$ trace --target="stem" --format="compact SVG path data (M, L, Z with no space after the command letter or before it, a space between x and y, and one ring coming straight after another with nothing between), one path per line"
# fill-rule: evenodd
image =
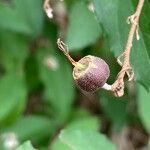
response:
M112 86L106 83L100 88L102 88L106 90L111 91L112 90Z
M61 50L71 63L72 65L79 68L80 69L84 69L85 67L86 66L80 63L75 61L70 55L68 51L68 46L59 39L61 38L58 38L57 41L58 48Z
M144 0L139 0L136 10L134 14L128 17L129 22L130 20L131 26L130 30L129 32L127 41L124 52L123 52L122 56L124 57L123 62L121 65L122 65L122 69L121 70L118 74L116 81L113 83L112 87L112 91L113 91L115 95L119 97L124 95L124 78L125 74L127 74L129 78L129 80L132 80L134 75L134 73L131 66L130 65L130 56L133 40L135 32L136 34L137 40L139 40L138 28L139 24L139 19L142 9L142 8L144 4ZM121 61L119 59L119 65Z
M43 7L47 15L50 19L53 18L53 13L52 12L53 10L49 3L51 1L49 0L45 0L44 3Z

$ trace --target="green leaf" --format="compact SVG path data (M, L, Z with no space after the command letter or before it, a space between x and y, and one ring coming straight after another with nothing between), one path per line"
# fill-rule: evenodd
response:
M25 142L16 149L17 150L35 150L32 145L30 141L26 141L28 142Z
M2 77L1 76L0 83L0 124L1 126L6 123L9 123L14 121L21 115L24 110L26 104L26 100L27 96L26 89L24 81L24 78L21 76L13 74L7 74Z
M52 115L58 119L58 121L62 121L66 120L70 112L71 108L74 98L74 85L71 68L70 64L68 64L68 60L65 58L64 58L62 54L60 56L57 52L57 55L50 52L45 49L40 49L37 54L38 56L39 71L39 75L45 87L44 96L45 102L47 102L51 107ZM48 67L46 63L47 61L53 65Z
M140 19L140 28L142 32L144 41L148 50L147 52L148 52L150 58L150 49L149 51L150 47L150 41L149 43L150 39L150 29L149 31L150 25L149 15L150 13L150 8L149 1L147 0L145 0L143 9L142 10L141 16ZM135 0L133 0L135 5L137 5L137 1Z
M119 31L118 13L118 8L119 3L118 0L93 0L94 5L97 18L100 24L101 25L102 25L105 32L106 32L110 47L110 50L116 55L120 54L120 50L121 52L123 48L123 43L122 43ZM122 35L122 32L121 33Z
M32 36L36 37L35 36L40 34L42 30L43 26L43 2L40 0L24 0L26 1L19 0L15 0L14 3L16 7L17 11L23 19L27 22L29 27L30 27L32 35Z
M87 118L91 116L90 112L84 108L82 107L76 107L78 108L73 108L72 112L70 117L71 121L78 119Z
M98 24L98 23L95 18L93 14L93 13L88 10L88 6L86 5L85 1L76 1L73 5L73 6L70 13L69 21L69 25L67 34L66 43L68 44L69 48L69 50L78 50L95 43L97 41L101 34L101 29Z
M139 94L138 99L138 106L139 116L140 116L143 123L143 124L149 133L150 133L150 108L149 110L150 102L150 92L148 92L140 85L138 85L138 96Z
M114 145L103 135L95 131L75 130L65 130L61 131L61 132L59 136L60 141L65 145L69 147L70 149L79 150L94 150L101 149L110 150L114 150L116 149Z
M51 136L54 130L54 123L48 118L44 116L35 116L31 115L33 116L27 116L23 117L14 124L11 126L5 129L3 132L14 132L16 134L20 141L25 141L30 139L32 141L36 143L47 138Z
M0 18L5 18L5 21L0 21L0 31L2 30L6 30L20 33L24 33L28 34L32 31L31 30L28 25L26 21L22 18L16 10L11 8L11 7L6 6L8 5L1 4L1 1L0 4Z
M86 117L81 119L80 117L80 119L76 119L72 121L68 124L66 128L69 129L76 129L89 130L93 130L98 131L99 127L100 129L100 124L98 120L98 118L92 116L90 117Z
M108 41L109 41L110 50L114 53L115 56L119 56L122 52L125 46L129 30L129 26L126 22L127 17L133 13L133 5L130 0L121 0L123 1L117 0L93 0L96 14L100 23L103 27L106 32ZM150 86L150 75L149 77L150 71L150 62L149 57L147 51L148 50L143 39L143 36L141 32L140 33L141 38L139 41L135 40L134 41L132 50L131 61L135 72L135 76L136 80L146 86ZM147 68L146 70L144 69Z
M71 116L71 123L70 121L66 127L67 130L77 130L81 129L79 130L92 131L98 131L100 129L100 125L101 125L97 117L92 116L87 112L83 109L78 109L80 110L76 110L74 113L76 112L76 116ZM51 149L54 150L70 150L70 148L66 145L58 138L56 140L55 139L51 145Z
M69 145L66 145L63 143L62 142L60 139L58 139L54 141L53 142L50 146L50 149L53 150L69 150L71 149L67 146Z
M127 118L126 119L127 115L126 111L127 105L127 97L123 96L125 97L119 98L119 99L113 96L112 95L102 91L99 92L100 98L100 103L102 106L102 108L107 115L109 119L110 119L114 126L115 127L118 129L122 127L125 123Z
M1 54L0 52L1 63L3 67L6 72L15 72L19 73L23 72L25 62L28 55L28 50L26 37L25 39L24 37L19 35L13 34L6 32L2 32L0 36L0 44Z
M5 18L5 21L1 21L0 24L0 29L4 29L10 31L26 34L31 36L34 37L40 34L42 30L43 26L43 14L42 1L40 0L24 0L26 1L19 0L15 0L10 3L11 4L5 5L0 3L0 18Z
M91 130L89 129L93 130L98 131L99 127L100 129L101 124L100 120L95 116L91 115L91 113L87 110L86 109L81 107L82 108L78 107L80 108L73 109L71 114L70 116L70 120L67 126L66 125L67 130L68 128L71 129L69 128L74 129L78 129L81 128L79 129Z

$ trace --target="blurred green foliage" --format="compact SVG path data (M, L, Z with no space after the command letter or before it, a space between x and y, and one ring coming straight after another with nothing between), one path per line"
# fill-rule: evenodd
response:
M134 42L131 59L131 62L135 72L135 81L130 83L126 82L126 88L125 95L121 98L115 98L111 93L101 90L94 94L86 95L76 87L72 77L72 67L57 47L56 42L59 35L66 42L72 55L78 60L82 57L88 54L95 55L105 59L110 66L111 73L109 81L110 85L114 81L119 69L120 69L114 58L121 54L126 43L129 27L126 22L127 17L132 14L137 4L137 0L64 0L64 2L56 1L52 2L54 10L54 18L50 21L44 12L42 0L0 0L0 101L0 149L5 150L10 150L17 146L17 150L33 150L33 147L43 150L51 149L52 150L97 150L101 149L116 150L115 143L106 137L114 130L119 133L123 130L125 126L133 125L140 126L147 136L150 132L150 92L149 94L150 81L150 4L149 0L145 0L145 4L140 19L140 40ZM105 127L105 131L101 130Z

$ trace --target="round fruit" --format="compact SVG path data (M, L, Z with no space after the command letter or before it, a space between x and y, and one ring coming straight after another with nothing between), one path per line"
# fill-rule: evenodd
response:
M72 58L69 54L67 45L64 44L59 38L57 41L58 48L65 54L68 59L72 64L74 66L73 71L73 77L77 84L80 88L81 89L88 92L93 92L100 88L101 87L107 90L111 90L112 87L106 83L107 80L109 76L110 72L109 67L106 62L102 59L98 57L89 55L84 57L77 62L73 59Z
M81 65L80 66L78 65L75 66L73 70L73 77L79 87L83 90L89 92L93 92L100 88L101 87L105 84L109 76L110 72L109 67L106 62L102 59L98 57L94 56L88 55L79 60L77 63ZM81 66L82 64L82 68Z

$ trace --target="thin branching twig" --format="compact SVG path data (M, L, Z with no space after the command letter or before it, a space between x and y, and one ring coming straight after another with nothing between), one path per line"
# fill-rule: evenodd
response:
M134 73L132 68L130 64L130 55L133 41L134 37L134 34L136 34L136 37L138 41L140 37L138 33L139 22L139 18L141 13L142 8L144 4L144 0L139 0L136 10L134 14L128 17L128 22L131 23L131 27L129 32L127 41L123 54L121 54L118 58L118 62L122 67L121 71L119 72L116 81L113 83L112 88L113 93L114 91L115 96L120 97L124 95L124 78L127 73L127 75L130 81L134 78ZM123 58L123 62L122 64L121 58Z
M50 19L53 18L53 12L52 14L53 10L50 4L50 0L45 0L44 3L43 7L47 15Z

